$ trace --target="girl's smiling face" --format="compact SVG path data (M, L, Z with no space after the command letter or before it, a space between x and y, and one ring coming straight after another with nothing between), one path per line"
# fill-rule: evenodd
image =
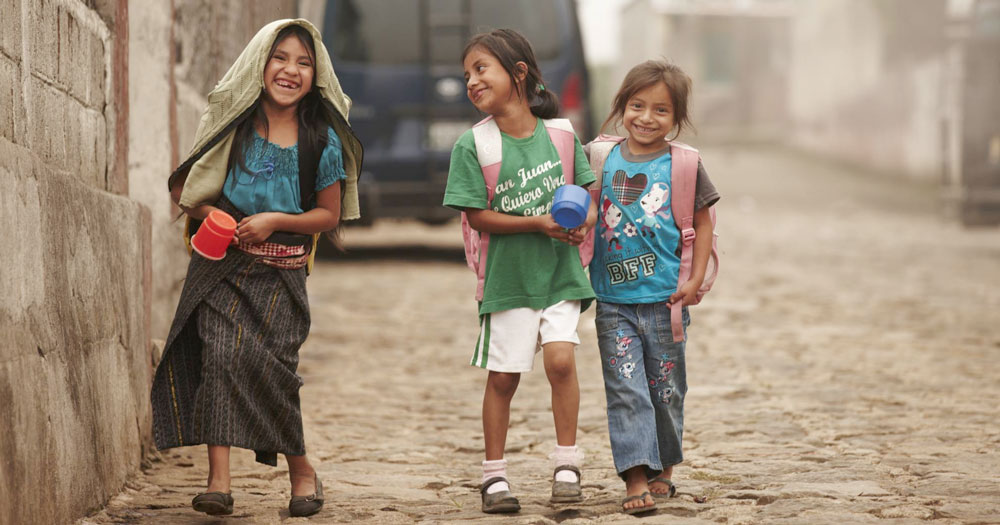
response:
M631 152L638 155L656 152L665 147L664 141L675 125L673 104L669 90L664 82L657 82L636 92L627 102L622 120L629 137L628 147Z
M289 35L279 42L265 67L264 74L264 88L267 100L281 108L295 107L302 98L311 90L315 73L313 56L299 38L293 35Z
M502 107L516 98L516 93L510 76L495 56L482 47L475 47L468 53L463 61L464 75L467 86L467 96L477 109L484 113L495 115L503 112Z

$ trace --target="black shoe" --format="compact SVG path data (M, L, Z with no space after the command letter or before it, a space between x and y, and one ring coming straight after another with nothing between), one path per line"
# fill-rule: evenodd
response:
M482 497L482 512L487 513L514 513L520 510L519 500L508 490L500 491L491 494L487 493L487 489L494 484L500 482L507 482L509 486L509 481L502 477L493 477L483 483L480 489Z
M289 503L289 513L291 517L299 517L310 516L317 513L322 509L324 501L322 486L317 474L315 478L316 493L306 496L292 496Z
M234 500L230 493L214 492L208 492L199 494L192 499L192 506L194 510L211 515L225 515L232 514L233 508Z
M582 493L581 484L582 476L578 467L571 465L561 465L554 470L553 479L552 494L550 500L551 503L575 503L583 501L584 498ZM555 475L564 470L574 472L578 479L574 482L555 481Z

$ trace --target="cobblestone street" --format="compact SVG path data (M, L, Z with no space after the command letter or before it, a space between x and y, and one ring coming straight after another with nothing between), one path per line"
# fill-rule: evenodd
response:
M636 519L619 511L625 487L614 472L608 440L604 393L591 308L582 317L577 362L582 392L578 442L585 452L583 504L556 507L548 504L552 471L547 457L555 441L548 385L539 359L534 372L525 376L514 399L507 451L512 484L524 507L517 516L482 515L478 490L483 445L480 410L486 374L467 365L478 333L473 277L461 260L458 224L437 227L387 221L346 231L349 256L320 262L309 281L313 331L301 352L302 399L307 450L326 486L326 508L311 519L290 519L287 513L289 486L284 460L275 469L254 463L252 451L233 450L233 484L236 512L222 521L191 511L190 499L204 488L208 464L204 447L163 451L107 507L80 524L291 523L392 523L476 521L482 523L608 523L612 522L768 524L837 523L1000 523L1000 363L1000 229L963 230L944 215L936 189L875 177L780 150L713 147L703 150L706 168L723 196L718 209L722 269L714 291L693 312L687 353L689 393L686 399L685 463L675 469L678 497L660 501L657 514Z

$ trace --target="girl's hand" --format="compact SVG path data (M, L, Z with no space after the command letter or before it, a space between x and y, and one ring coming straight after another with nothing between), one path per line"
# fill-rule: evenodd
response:
M238 241L248 243L259 243L263 242L277 229L279 213L267 212L252 215L246 217L240 221L237 227L236 234Z
M597 220L597 208L593 201L592 201L588 211L588 215L584 223L579 227L569 230L569 242L571 245L578 246L584 242L590 232L596 224Z
M693 279L689 279L678 291L671 295L669 301L672 305L680 301L682 306L687 306L693 304L696 298L697 292L701 285L701 281L696 281Z
M537 230L553 239L572 244L570 241L570 236L566 229L559 225L554 219L551 214L548 214L537 217Z
M574 246L579 246L584 242L592 229L592 225L585 223L582 225L568 231L568 243Z

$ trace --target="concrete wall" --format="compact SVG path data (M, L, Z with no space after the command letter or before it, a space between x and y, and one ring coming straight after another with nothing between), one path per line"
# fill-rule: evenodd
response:
M129 196L150 209L152 221L151 265L152 279L151 337L160 341L166 337L185 277L187 256L182 237L183 220L176 220L179 211L173 206L167 193L166 178L177 164L177 146L176 113L173 106L174 95L172 69L173 12L171 2L151 2L140 0L129 0L129 23L130 27L129 54L130 115L128 165L129 179Z
M127 197L129 184L125 162L128 129L127 40L128 15L125 1L5 0L0 6L4 29L0 38L0 186L0 222L4 230L0 262L0 477L0 523L65 523L97 507L120 490L127 476L136 470L149 435L149 263L151 218L148 210Z

